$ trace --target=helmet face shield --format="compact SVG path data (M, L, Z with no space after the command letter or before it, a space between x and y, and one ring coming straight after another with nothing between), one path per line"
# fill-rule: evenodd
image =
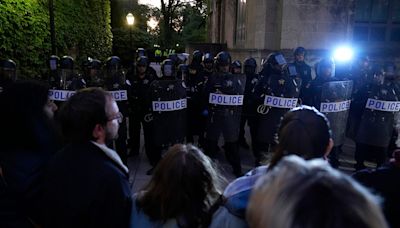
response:
M59 62L55 59L50 59L49 63L50 67L50 70L54 71L52 70L57 70L57 64Z
M279 55L275 55L275 59L278 64L282 66L282 65L286 65L287 63L285 59L282 54L277 54Z
M164 71L163 69L164 76L171 77L173 72L172 67L172 65L164 65Z

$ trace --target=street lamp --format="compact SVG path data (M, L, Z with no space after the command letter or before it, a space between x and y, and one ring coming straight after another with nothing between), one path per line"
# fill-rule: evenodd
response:
M129 26L132 26L134 23L135 18L134 17L132 13L128 13L126 17L127 22Z
M126 17L127 23L130 28L130 47L132 50L132 29L134 22L135 19L132 13L128 13Z

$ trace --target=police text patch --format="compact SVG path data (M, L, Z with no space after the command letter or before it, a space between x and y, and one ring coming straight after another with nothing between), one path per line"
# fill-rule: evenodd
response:
M351 101L350 100L346 100L346 101L337 102L333 102L321 103L320 107L320 111L324 113L333 112L340 112L345 111L350 109L350 105Z
M269 107L284 108L289 108L287 109L295 108L297 104L298 100L297 98L288 98L271 96L267 95L264 100L264 105L271 106Z
M121 101L129 99L127 97L127 91L125 90L119 90L117 91L108 91L113 97L115 101Z
M366 108L373 110L384 111L391 112L395 112L400 111L400 101L385 101L373 99L369 98L366 104Z
M210 93L209 98L209 102L210 104L223 105L235 106L239 106L243 105L243 95L228 95L222 94Z
M187 108L187 100L186 98L184 99L169 101L153 101L152 103L152 107L153 111L158 112L175 111L185 109Z
M65 101L74 94L76 93L76 91L58 90L49 90L48 95L50 100L61 101Z

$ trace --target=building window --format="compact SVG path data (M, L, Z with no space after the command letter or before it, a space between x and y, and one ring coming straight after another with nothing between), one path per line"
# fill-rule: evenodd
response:
M236 21L236 43L240 42L245 40L246 30L246 0L237 0L237 4Z
M353 40L359 42L364 42L380 44L394 45L392 44L400 45L400 0L356 0L354 22Z

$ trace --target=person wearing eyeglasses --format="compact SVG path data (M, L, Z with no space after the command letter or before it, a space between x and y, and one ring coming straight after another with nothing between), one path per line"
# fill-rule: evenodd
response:
M112 95L99 88L89 88L78 91L60 109L58 117L63 135L68 143L55 157L50 163L47 177L45 181L45 192L43 201L44 209L44 227L128 227L132 203L128 177L128 169L123 163L118 153L106 146L107 141L117 139L119 126L123 118Z

